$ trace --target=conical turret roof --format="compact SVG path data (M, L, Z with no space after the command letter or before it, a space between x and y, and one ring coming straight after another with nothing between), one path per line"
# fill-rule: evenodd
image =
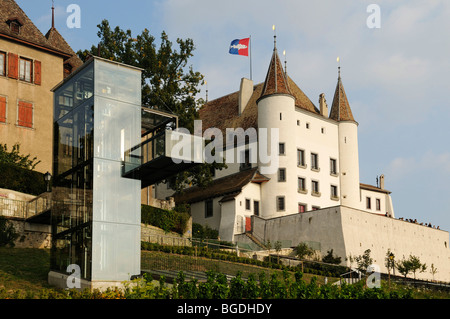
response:
M339 71L339 75L337 84L332 105L330 115L330 119L337 121L355 121L347 98Z
M264 84L261 96L262 97L273 94L287 94L292 95L287 77L284 71L275 45L273 53L269 67Z

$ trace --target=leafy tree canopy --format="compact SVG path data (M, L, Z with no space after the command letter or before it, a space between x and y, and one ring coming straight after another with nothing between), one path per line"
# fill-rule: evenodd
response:
M20 144L13 144L11 151L8 151L7 144L0 144L0 163L12 164L18 167L26 169L33 170L41 162L37 160L37 157L31 158L31 154L25 155L20 154Z

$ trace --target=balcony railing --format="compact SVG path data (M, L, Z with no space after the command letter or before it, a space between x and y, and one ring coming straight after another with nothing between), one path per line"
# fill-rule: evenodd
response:
M165 129L143 137L142 142L124 153L123 169L122 176L136 179L147 180L144 184L158 181L185 169L192 165L203 164L204 138L202 137L180 132L175 130ZM149 174L154 176L149 178Z

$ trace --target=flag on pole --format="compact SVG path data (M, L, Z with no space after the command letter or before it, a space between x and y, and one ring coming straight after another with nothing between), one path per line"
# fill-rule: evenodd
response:
M246 38L242 39L236 39L232 41L230 46L229 53L232 54L236 55L249 56L249 44L250 38Z

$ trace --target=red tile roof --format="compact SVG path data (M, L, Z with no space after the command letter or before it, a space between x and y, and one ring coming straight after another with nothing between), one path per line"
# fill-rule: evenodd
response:
M73 56L77 56L66 42L63 46L64 39L60 35L57 40L57 35L50 40L42 34L16 2L13 0L0 0L0 37L6 38L10 40L19 42L28 45L62 56L65 60L72 59L77 66L81 61L77 61L78 57ZM10 22L16 20L21 24L20 33L15 33L10 27Z
M273 94L291 94L288 81L277 52L276 47L273 53L262 91L261 97L267 96Z
M348 101L342 82L340 75L339 76L338 81L335 92L330 114L330 119L337 121L355 121Z
M192 187L184 190L183 193L174 195L175 202L180 203L192 203L201 201L212 198L224 196L222 201L230 200L239 194L244 186L250 183L260 183L269 181L269 178L259 173L256 167L255 168L249 169L214 180L208 187L204 188L197 186Z

